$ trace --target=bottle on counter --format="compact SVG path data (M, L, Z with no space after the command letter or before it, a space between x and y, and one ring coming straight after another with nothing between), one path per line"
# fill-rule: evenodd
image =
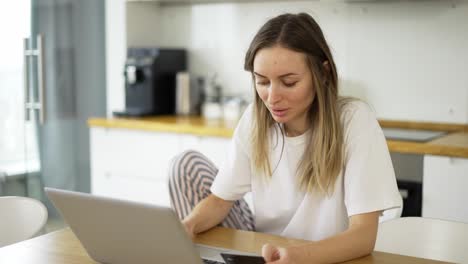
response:
M202 113L202 107L206 99L206 95L205 78L203 77L197 77L197 82L195 86L196 87L193 91L192 96L194 102L192 112L197 115L201 115Z
M189 115L191 112L192 105L191 104L192 102L190 92L190 77L189 73L185 72L178 72L176 75L176 114L179 115Z
M223 117L222 100L222 87L216 81L217 74L214 74L210 81L210 85L206 90L206 99L202 106L202 116L207 119L212 120L216 119L220 119Z

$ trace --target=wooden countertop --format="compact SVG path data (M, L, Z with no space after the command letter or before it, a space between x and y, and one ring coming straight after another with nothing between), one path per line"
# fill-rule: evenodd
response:
M387 120L380 119L379 122L381 127L392 128L416 129L437 131L458 132L463 131L468 133L468 124L464 124L442 123L424 122L412 121Z
M222 120L209 120L199 116L159 116L157 117L133 118L90 118L87 124L91 127L122 128L151 131L168 132L199 135L202 136L213 136L231 138L236 124L225 122Z
M18 263L57 264L61 263L78 264L87 264L96 263L88 255L79 241L71 230L67 228L11 245L0 248L0 263ZM217 227L196 237L196 242L209 245L250 252L259 252L261 245L268 242L277 245L283 246L304 243L305 241L284 238L271 235ZM396 263L401 264L420 264L425 263L429 264L444 263L439 261L374 251L371 255L346 262L350 264Z
M468 158L468 132L454 132L449 134L428 142L422 143L417 142L403 141L387 140L388 147L391 152L396 152L412 154L425 154L434 155L455 157L464 158Z
M133 118L90 118L87 124L91 127L120 128L127 129L164 132L179 133L206 136L224 137L231 138L236 124L223 121L224 120L208 120L198 116L159 116L157 117ZM434 123L387 120L379 120L380 125L385 128L421 129L437 131L447 131L449 134L425 143L407 141L387 140L390 151L395 152L414 154L424 154L468 158L468 124Z

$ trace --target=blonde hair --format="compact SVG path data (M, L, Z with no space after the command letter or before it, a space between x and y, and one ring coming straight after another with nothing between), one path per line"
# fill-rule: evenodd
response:
M251 73L254 80L253 65L256 53L261 49L278 45L306 55L309 68L311 72L315 97L308 111L308 118L312 128L303 156L297 168L298 180L298 186L300 190L308 192L316 191L330 196L334 190L334 185L343 167L344 161L344 133L340 118L343 106L351 99L338 97L338 81L336 68L332 55L319 26L312 17L304 13L298 14L284 14L271 19L261 28L252 41L246 55L244 68ZM254 109L254 123L252 137L252 157L254 166L258 173L270 179L273 172L270 163L269 151L271 138L269 142L269 131L276 123L260 97L255 92ZM282 129L278 124L283 137L284 133Z

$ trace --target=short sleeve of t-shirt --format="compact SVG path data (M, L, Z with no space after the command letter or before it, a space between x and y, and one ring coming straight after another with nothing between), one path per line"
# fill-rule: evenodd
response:
M238 123L228 148L226 158L224 163L220 168L211 187L211 192L215 195L225 200L233 201L242 198L246 193L251 191L251 167L248 149L252 124L252 104L245 111Z
M376 118L375 115L367 104L359 102L351 104L354 105L344 114L345 134L345 155L344 178L345 206L346 205L348 216L375 211L385 210L402 206L402 200L397 187L395 175L385 138Z

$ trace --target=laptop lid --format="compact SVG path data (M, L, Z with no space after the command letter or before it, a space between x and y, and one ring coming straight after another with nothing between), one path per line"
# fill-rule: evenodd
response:
M166 263L191 264L201 264L202 261L190 238L186 234L178 218L171 209L154 205L121 200L82 193L49 188L45 188L45 192L63 217L92 259L99 262L115 264L124 263L139 263L143 264Z

